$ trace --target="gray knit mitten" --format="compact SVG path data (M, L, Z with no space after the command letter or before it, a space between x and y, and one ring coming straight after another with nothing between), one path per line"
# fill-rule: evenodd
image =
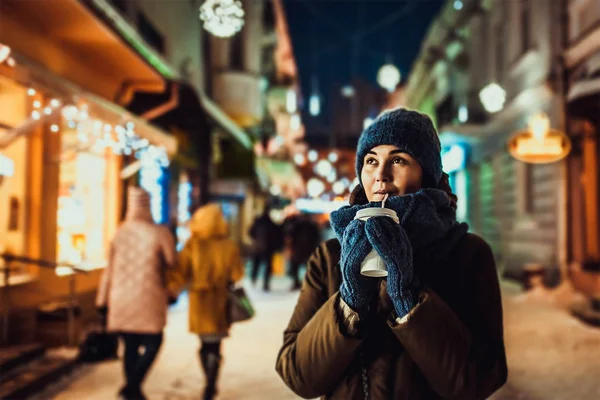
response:
M404 229L401 225L397 224L390 218L383 216L369 218L366 223L365 228L369 243L373 246L384 261L388 271L387 284L387 289L395 310L399 317L403 317L417 304L418 298L418 283L413 274L413 259L412 246Z
M370 311L370 305L373 299L377 296L379 279L365 277L360 274L361 263L372 249L371 245L365 234L365 222L360 220L352 220L345 229L341 246L341 252L340 267L343 280L340 289L340 294L343 301L347 303L350 307L360 315L364 315Z

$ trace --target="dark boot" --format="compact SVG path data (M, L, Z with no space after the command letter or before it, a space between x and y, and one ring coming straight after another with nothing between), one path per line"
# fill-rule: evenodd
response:
M200 355L203 370L205 374L206 380L206 385L203 397L204 400L213 400L218 392L216 387L221 361L221 357L219 354L212 352L202 352L201 350Z

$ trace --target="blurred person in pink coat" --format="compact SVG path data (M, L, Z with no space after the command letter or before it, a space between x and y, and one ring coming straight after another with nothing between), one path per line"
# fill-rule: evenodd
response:
M142 189L133 187L128 190L128 207L125 219L112 240L108 264L100 283L96 303L100 310L107 312L107 330L121 335L125 343L124 366L125 384L119 393L120 397L126 399L145 399L140 386L154 361L162 344L169 297L166 285L166 270L175 267L176 257L175 241L171 233L167 228L154 223L150 211L150 195Z

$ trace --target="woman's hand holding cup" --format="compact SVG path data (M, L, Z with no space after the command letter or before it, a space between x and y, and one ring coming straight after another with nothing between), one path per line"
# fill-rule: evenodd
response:
M355 311L363 315L369 312L373 299L377 297L379 284L378 280L362 276L360 272L361 264L364 259L371 251L372 247L365 233L365 222L357 219L351 221L345 229L341 246L341 254L340 265L342 277L342 284L340 288L340 294L343 301L347 304Z
M387 285L388 293L391 299L397 314L401 317L405 315L416 305L418 293L416 280L413 273L413 258L412 247L408 237L403 227L388 217L384 216L377 216L369 218L366 222L365 229L366 235L370 244L377 252L383 260L388 272Z

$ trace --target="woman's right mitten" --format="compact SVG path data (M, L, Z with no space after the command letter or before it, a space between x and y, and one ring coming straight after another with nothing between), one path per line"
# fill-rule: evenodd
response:
M342 277L342 283L340 289L341 299L360 315L369 312L372 301L377 295L379 279L361 276L360 270L362 262L372 249L372 247L365 233L365 222L360 220L352 220L345 229L341 246L341 252L340 265Z

